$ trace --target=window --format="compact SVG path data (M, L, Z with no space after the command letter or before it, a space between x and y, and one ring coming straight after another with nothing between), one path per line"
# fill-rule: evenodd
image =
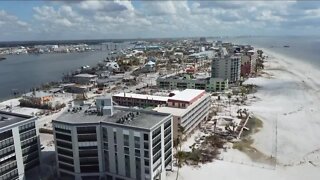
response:
M118 158L117 153L115 153L115 161L116 171L117 175L119 173L118 168L118 161L117 156Z
M153 131L152 134L152 138L154 138L161 133L161 127L159 127L159 128Z
M148 174L146 175L150 174L150 169L149 168L145 168L145 174Z
M70 165L71 166L67 165L64 164L60 163L59 163L59 168L61 168L61 169L73 172L74 170L74 166Z
M144 160L144 162L145 166L149 166L150 161L148 160Z
M139 149L135 149L135 156L140 157L140 150Z
M140 158L137 158L135 159L136 163L136 179L139 180L141 179L141 162Z
M71 141L71 136L66 135L62 134L56 133L55 137L56 135L56 139L58 139L66 141Z
M144 134L144 141L148 141L149 139L149 135L148 134Z
M134 138L135 144L135 148L138 148L139 150L140 146L140 137L135 136Z
M130 167L131 169L130 164L130 160L129 156L125 155L125 169L126 177L130 177L131 170Z
M80 134L87 134L96 133L96 127L94 126L90 126L92 127L77 127L77 133Z
M117 136L116 138L117 133L115 132L113 132L114 136L114 142L116 145L117 141Z
M107 128L103 128L103 137L104 141L108 141L108 135Z
M149 149L149 143L148 142L144 142L144 149Z
M149 156L149 151L144 151L144 157L148 158Z
M125 134L123 135L124 141L124 146L129 146L129 136Z
M128 147L124 147L124 153L129 155L129 148Z
M97 141L97 139L96 134L81 134L83 135L78 135L78 141L81 142L96 141Z
M55 131L65 133L69 133L70 135L71 131L72 130L63 129L55 127Z

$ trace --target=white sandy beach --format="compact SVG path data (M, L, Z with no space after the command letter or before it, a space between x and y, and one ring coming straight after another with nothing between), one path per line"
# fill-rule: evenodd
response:
M226 153L221 154L225 157L223 161L217 160L209 164L203 165L199 168L195 168L190 166L183 166L180 170L179 180L210 179L228 180L230 179L243 180L260 179L271 180L299 180L303 179L310 180L315 180L320 179L320 92L320 82L316 81L320 78L320 71L309 65L297 60L264 50L269 57L265 65L265 73L261 77L248 79L245 83L259 85L258 92L254 94L260 100L247 107L252 112L263 121L263 128L253 136L254 142L254 147L268 156L275 156L278 164L272 167L265 165L252 162L250 158L240 151L231 149ZM176 172L169 173L169 179L174 180L176 177Z

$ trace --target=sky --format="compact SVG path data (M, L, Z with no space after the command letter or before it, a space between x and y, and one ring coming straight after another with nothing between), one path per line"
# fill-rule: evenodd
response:
M193 1L187 0L179 0L171 1L167 0L155 1L148 0L132 1L117 0L119 1L105 0L96 1L92 0L22 0L18 1L8 0L0 0L0 41L41 40L63 40L86 39L107 39L150 38L217 36L268 36L307 35L319 35L320 29L320 1L252 1L239 0L235 1L226 0L214 1L195 0Z

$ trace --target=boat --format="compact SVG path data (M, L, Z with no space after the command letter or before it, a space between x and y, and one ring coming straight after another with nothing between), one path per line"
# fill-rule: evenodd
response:
M289 45L284 45L283 47L287 48L291 47Z

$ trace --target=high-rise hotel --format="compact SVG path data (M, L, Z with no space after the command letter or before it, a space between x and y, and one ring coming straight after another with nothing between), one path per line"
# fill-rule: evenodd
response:
M39 143L39 136L38 131L36 127L36 117L18 114L4 111L0 111L0 180L25 179L25 172L39 165L40 160L39 159L40 150Z
M165 179L165 170L171 167L172 159L172 117L170 114L119 107L113 107L112 97L101 97L96 99L96 104L91 106L74 107L57 119L53 121L56 150L56 155L59 178L74 179L83 179L126 180L148 180Z

